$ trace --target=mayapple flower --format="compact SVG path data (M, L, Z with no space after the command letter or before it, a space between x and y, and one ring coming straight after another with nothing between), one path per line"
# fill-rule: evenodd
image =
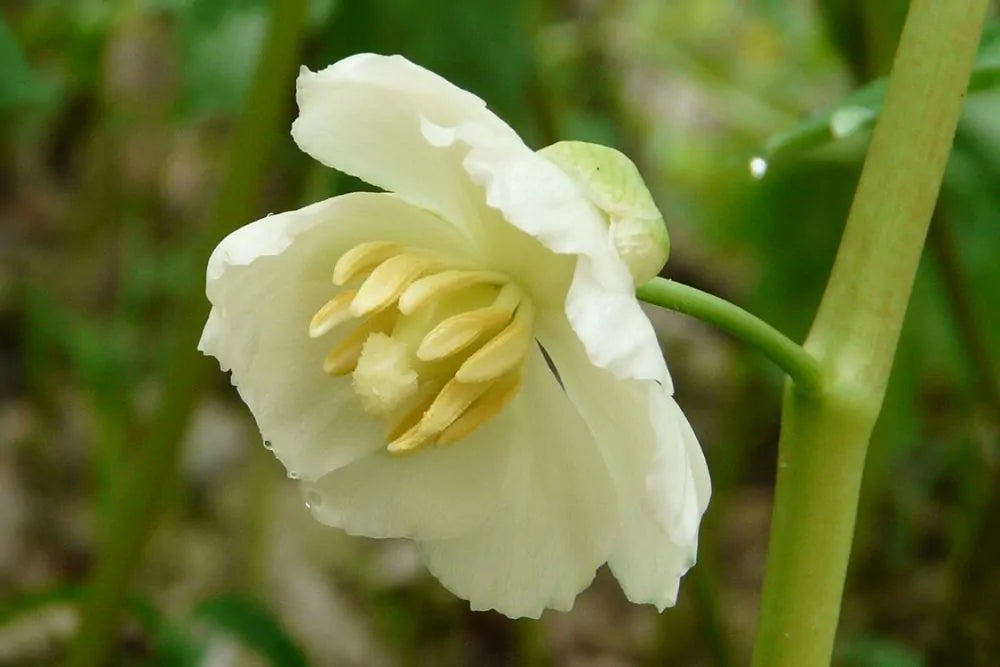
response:
M694 563L698 526L710 493L706 465L692 429L672 397L671 381L652 328L635 298L633 272L649 278L666 260L665 232L649 232L651 220L662 222L645 189L637 196L633 173L612 155L535 153L478 98L398 56L363 54L345 59L317 73L303 69L297 82L298 115L291 132L299 147L317 160L387 191L343 195L251 223L224 238L209 260L206 291L213 306L199 348L218 359L255 417L265 442L303 488L305 501L318 521L358 535L416 540L428 568L446 587L478 609L495 609L511 617L540 615L545 608L566 610L606 562L630 600L664 607L674 604L681 575ZM598 167L616 174L610 181L586 175ZM644 234L661 247L638 249ZM627 259L641 259L631 272Z

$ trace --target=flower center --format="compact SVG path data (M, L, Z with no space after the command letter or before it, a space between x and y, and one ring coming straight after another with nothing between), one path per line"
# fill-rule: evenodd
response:
M386 242L364 242L341 255L333 270L333 284L343 288L316 312L309 324L309 337L319 337L348 321L355 322L354 328L331 349L323 361L323 371L334 376L352 375L353 387L365 411L388 422L388 451L399 454L413 452L430 445L447 445L460 440L497 414L511 401L520 388L523 364L532 346L535 311L532 301L509 276L495 271L453 268L429 253Z

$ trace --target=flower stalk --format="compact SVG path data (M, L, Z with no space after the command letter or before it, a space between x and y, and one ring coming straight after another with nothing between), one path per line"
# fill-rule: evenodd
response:
M789 339L767 323L730 302L692 287L667 279L655 278L636 289L640 300L694 317L712 324L754 347L786 372L800 391L807 393L818 393L823 383L823 373L817 361L799 345Z
M786 387L779 452L776 494L761 612L753 657L753 665L811 667L830 663L853 532L867 443L882 403L909 296L956 127L989 1L950 2L912 1L889 81L884 109L877 124L828 285L805 347L818 361L825 377L823 393L811 395L790 384Z

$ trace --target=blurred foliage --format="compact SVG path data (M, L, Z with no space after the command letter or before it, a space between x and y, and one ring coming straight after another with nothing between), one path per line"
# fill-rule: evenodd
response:
M202 233L237 118L244 105L269 16L263 0L6 0L0 29L0 391L0 664L48 664L77 623L74 599L50 597L87 573L116 481L129 474L123 458L142 443L168 367L189 362L168 350L172 315L195 308L182 298L202 278L193 240ZM798 339L804 336L824 286L863 158L870 123L905 12L906 2L715 0L675 3L646 0L311 1L304 64L315 70L355 51L401 53L480 95L535 147L563 138L602 141L626 150L638 162L670 224L674 250L666 274L740 303ZM260 446L251 419L221 373L206 386L188 433L182 470L135 586L139 613L122 628L119 663L273 664L743 664L752 638L773 480L781 375L750 351L680 315L654 313L682 404L704 444L716 486L701 542L701 562L684 581L679 606L662 615L627 603L605 572L569 614L547 613L539 624L470 612L425 574L409 544L345 538L310 521L294 488ZM975 93L970 94L903 333L886 404L872 444L837 656L842 665L997 664L994 631L1000 618L998 439L1000 431L1000 262L1000 93L995 92L1000 26L994 19L983 38ZM272 155L264 196L253 207L259 215L360 186L309 161L284 134ZM754 155L770 159L763 179L752 178L747 165Z

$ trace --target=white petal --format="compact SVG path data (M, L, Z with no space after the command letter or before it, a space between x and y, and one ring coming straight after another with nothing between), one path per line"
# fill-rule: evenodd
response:
M474 224L484 204L481 189L462 171L460 154L432 146L423 135L421 125L425 118L436 124L448 126L470 121L487 124L497 131L514 134L503 122L487 110L483 101L433 73L398 56L359 54L340 61L316 73L303 68L297 82L298 117L292 126L292 135L302 150L327 165L358 177L376 186L397 193L410 202L438 212L455 225Z
M539 336L559 371L568 395L594 434L602 450L617 491L619 532L609 565L629 599L635 602L651 602L661 609L674 603L680 576L695 562L698 523L708 503L710 487L705 461L689 424L666 389L653 381L617 380L612 374L589 363L578 341L574 340L566 323L550 320Z
M502 213L505 220L555 253L578 257L565 307L567 316L593 362L622 378L654 379L668 386L669 377L652 327L635 297L632 277L614 249L607 222L570 177L552 163L535 153L516 138L485 123L470 121L453 128L433 127L425 121L425 135L443 148L463 144L469 147L463 165L473 179L485 188L487 204ZM551 282L551 277L534 272L535 283Z
M370 455L304 486L306 497L314 516L324 524L344 529L348 533L378 538L403 537L418 539L435 539L455 536L470 531L494 511L509 473L511 445L509 433L505 433L494 423L487 423L477 433L449 447L433 448L402 456L390 454L382 448Z
M528 363L523 391L493 423L503 427L496 437L516 438L509 476L501 502L490 520L470 533L453 539L422 542L422 547L428 567L447 589L470 601L473 610L494 609L510 617L538 617L545 608L570 610L577 594L591 582L596 568L605 562L612 546L616 508L614 492L594 440L536 349Z
M359 407L348 378L331 378L322 371L323 359L334 338L311 339L307 327L313 313L335 292L330 278L337 258L350 247L365 240L386 240L432 247L442 253L462 256L462 239L439 218L386 194L359 193L326 200L296 211L270 216L237 230L221 242L209 260L207 292L213 307L198 348L218 358L223 369L232 371L232 381L254 415L263 437L292 475L313 480L384 445L384 425L368 417Z

